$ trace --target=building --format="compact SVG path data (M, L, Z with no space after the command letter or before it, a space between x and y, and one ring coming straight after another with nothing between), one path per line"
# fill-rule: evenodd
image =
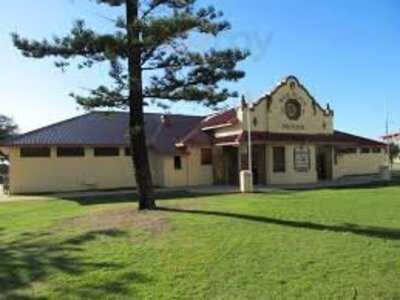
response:
M322 108L295 76L290 76L284 80L271 92L263 97L250 108L244 102L240 107L206 117L175 115L145 114L145 123L154 185L162 187L175 187L220 184L238 185L240 170L247 169L247 139L247 113L249 108L251 130L254 182L261 185L314 183L323 180L330 180L350 175L376 174L387 162L385 149L386 145L380 142L334 130L334 112L328 107ZM99 189L131 188L135 186L128 139L128 114L120 112L93 112L88 114L24 134L2 144L2 149L10 154L10 190L12 194Z

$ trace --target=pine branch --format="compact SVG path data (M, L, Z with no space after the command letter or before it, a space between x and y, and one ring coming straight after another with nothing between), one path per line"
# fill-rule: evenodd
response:
M239 49L217 50L213 49L205 53L184 51L183 53L175 52L164 56L154 57L152 62L142 68L146 71L152 71L162 69L168 69L172 68L176 71L186 68L200 66L206 66L214 68L225 68L234 69L237 63L250 55L249 51L243 51Z
M222 102L230 98L238 97L238 92L231 92L227 89L218 90L214 88L201 87L191 87L183 87L178 89L173 92L166 92L151 90L153 91L145 91L144 97L152 99L167 100L175 102L182 101L189 101L203 104L209 107L215 107Z
M109 88L105 86L99 86L98 88L89 91L89 95L85 96L74 94L76 93L71 93L70 96L75 99L77 103L87 109L94 109L99 107L110 108L115 108L126 109L128 105L128 98L124 90L117 87L115 88Z
M32 58L43 58L51 56L56 57L60 57L65 60L80 57L85 58L91 62L99 62L107 60L116 56L123 57L127 57L126 46L126 37L123 32L118 31L113 34L99 34L86 27L84 21L78 20L74 25L69 35L62 37L54 37L53 40L32 41L21 37L16 33L12 33L13 45L20 50L24 56Z
M200 10L195 13L185 11L181 12L177 11L173 15L165 17L154 18L145 24L142 24L143 32L143 39L144 55L143 64L148 61L159 47L168 44L177 43L177 40L187 40L189 37L189 33L196 32L204 34L211 34L216 36L222 32L230 29L230 24L225 21L218 22L217 19L223 15L217 12L213 7L208 7L210 8Z
M102 4L106 4L110 6L115 7L120 6L125 4L126 0L96 0L97 3Z
M245 73L237 69L238 64L249 56L249 52L238 49L217 50L213 49L206 52L192 52L186 42L192 33L197 33L216 36L225 31L230 29L230 23L221 20L222 14L212 7L197 9L194 5L197 0L148 0L147 2L138 0L140 5L144 8L139 20L132 25L137 39L132 41L141 54L141 65L136 66L141 70L153 73L147 85L144 89L144 96L151 99L161 99L173 101L185 100L201 102L207 105L214 105L238 94L218 87L222 81L237 81L244 77ZM57 59L55 65L63 70L67 69L73 60L80 59L77 65L79 69L92 67L95 63L104 62L109 62L110 68L109 74L112 81L111 87L107 87L103 85L94 90L90 90L87 96L71 94L79 104L87 108L106 107L127 107L127 98L129 87L129 76L127 65L127 60L129 52L127 22L125 17L120 17L114 21L116 30L112 33L106 34L100 34L89 28L81 20L76 22L69 34L63 37L55 37L51 40L45 39L41 41L30 40L20 37L17 33L12 35L14 44L26 57L39 58L53 57ZM115 7L126 5L128 0L96 0L97 3ZM161 14L157 11L162 8L167 8Z

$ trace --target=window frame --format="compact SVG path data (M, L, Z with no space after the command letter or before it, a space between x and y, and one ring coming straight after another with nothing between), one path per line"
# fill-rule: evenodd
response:
M286 158L286 147L284 146L276 146L274 147L273 148L272 154L273 156L273 173L286 173L286 168L287 170L286 163L287 159ZM279 153L281 154L282 161L277 162L277 152L275 152L279 150L283 152Z
M182 157L177 155L178 156L174 156L174 170L179 171L183 170Z
M26 146L28 147L21 147L19 152L19 156L22 158L50 158L51 156L51 148L49 147L32 147ZM44 151L44 153L40 153L40 149ZM32 150L34 151L29 153L29 151L32 151ZM35 152L36 150L36 154Z
M373 147L375 148L372 148L372 153L375 154L381 154L382 152L382 148L377 147Z
M124 155L127 157L131 157L132 155L132 149L129 147L125 147L124 150Z
M202 148L201 151L201 165L204 166L209 166L213 164L213 156L212 149L210 148Z
M338 155L356 154L358 154L358 150L357 147L349 147L345 148L340 148L335 150Z
M97 147L93 148L94 157L116 157L120 156L120 148L118 147ZM116 152L109 153L105 153L108 151L106 150L112 150ZM99 152L100 150L100 154Z
M64 158L72 158L85 157L85 148L83 147L57 147L56 151L57 157ZM68 150L70 151L73 150L79 150L75 153L71 153L73 152L68 153ZM67 152L61 153L66 150L67 150Z
M367 147L362 147L360 150L360 154L371 154L372 152L371 153L371 148Z

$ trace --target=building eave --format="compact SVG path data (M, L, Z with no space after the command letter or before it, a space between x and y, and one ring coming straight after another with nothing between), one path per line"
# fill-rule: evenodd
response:
M202 130L205 131L213 130L218 129L229 127L234 125L234 123L233 122L230 122L222 124L206 127L203 127Z
M386 144L373 140L338 131L333 134L307 134L285 133L261 132L252 132L252 140L254 143L275 144L283 143L298 144L309 144L328 145L340 147L368 147L385 148ZM225 145L234 145L247 142L248 137L247 132L243 132L243 133L216 139L215 138L214 145L218 146Z

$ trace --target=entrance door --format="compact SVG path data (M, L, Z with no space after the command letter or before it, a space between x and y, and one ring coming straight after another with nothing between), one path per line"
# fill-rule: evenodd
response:
M325 147L318 147L316 153L316 166L317 170L318 180L331 180L332 178L332 147L328 147L324 146Z
M265 145L254 145L253 148L252 155L253 181L255 185L265 185L266 183L266 150Z
M225 183L229 185L238 185L239 183L239 171L238 156L239 152L237 147L223 147L224 170L225 176Z

